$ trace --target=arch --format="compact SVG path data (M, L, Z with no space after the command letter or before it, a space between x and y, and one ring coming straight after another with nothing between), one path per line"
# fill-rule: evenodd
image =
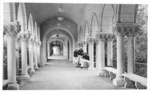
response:
M52 39L50 38L47 42L51 43L51 42L55 41L59 41L63 43L63 44L65 43L61 40L63 39Z
M21 26L21 31L27 31L27 21L26 12L26 8L24 3L19 3L18 11L17 16L17 20L20 22Z
M33 24L33 19L31 11L29 14L28 23L28 31L32 33L30 34L33 34L33 29L34 25Z
M36 20L34 23L34 29L33 33L37 39L38 36L37 35L37 30L38 28Z
M85 35L84 36L84 40L87 40L87 38L89 34L89 27L87 19L84 26Z
M50 49L49 46L50 48L50 43L52 43L54 41L58 41L62 42L62 43L64 47L64 41L61 39L53 39L49 38L46 44L47 44L47 48L48 52L47 51L48 57L49 59L50 55Z
M112 29L113 25L113 22L115 18L115 10L113 5L111 4L107 5L104 5L102 10L101 19L101 33L102 31L105 32L112 32L112 31L113 27Z
M82 40L83 30L82 32L82 27L80 25L79 34L79 42L83 41Z
M38 38L40 42L40 27L38 25Z
M71 61L72 60L74 48L74 42L72 38L71 37L70 35L69 38L64 32L65 32L67 32L65 30L61 30L59 33L61 32L63 33L62 34L66 36L69 41L69 44L71 48L69 48L69 52L72 53L68 56L71 57ZM47 34L46 42L49 40L47 39L58 32L58 31L54 29L55 30L53 30ZM45 45L45 42L42 44ZM45 48L47 48L46 46ZM63 32L62 31L63 31L65 31ZM48 57L47 56L47 58L48 58Z
M125 4L123 5L119 5L118 19L118 22L121 23L128 23L126 22L131 23L136 23L136 13L137 5Z
M44 34L44 37L42 38L41 51L42 53L41 58L44 62L44 64L47 60L46 55L46 42L49 36L55 33L57 31L53 31L57 29L62 29L62 31L61 32L67 36L69 40L70 48L70 57L72 61L73 59L73 52L75 48L74 45L75 47L75 41L74 37L68 29L62 27L54 26L52 27L48 27L50 28L46 29L50 31L46 31Z
M99 30L99 23L97 15L95 12L93 12L91 20L90 31L89 29L90 33L89 36L94 37L95 37L96 32L100 31Z

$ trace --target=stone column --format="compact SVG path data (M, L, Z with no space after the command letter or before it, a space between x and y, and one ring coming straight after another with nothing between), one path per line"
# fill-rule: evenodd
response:
M67 56L68 49L67 40L68 39L64 39L64 44L63 49L64 47L63 51L64 49L63 53L64 51L64 56L68 57Z
M28 36L27 32L23 31L22 30L19 34L19 36L21 43L21 65L22 63L21 67L22 65L21 69L22 71L21 72L21 76L20 77L24 78L22 79L27 79L25 78L29 79L30 78L27 71L27 44Z
M15 89L13 90L19 89L19 85L17 84L16 77L16 55L15 57L16 53L16 45L15 47L16 43L16 38L17 34L20 29L20 27L18 23L19 22L13 22L8 25L4 26L7 37L7 55L8 53L7 57L8 61L7 60L8 64L8 83L9 81L8 85L8 89Z
M90 61L88 70L93 70L94 68L94 43L95 39L93 38L88 38L89 48L89 53Z
M40 50L41 42L39 40L38 45L38 62L41 66L40 55Z
M35 62L34 60L35 69L36 69L40 68L38 66L38 59L37 52L38 54L37 47L37 42L38 41L34 40L34 58Z
M87 42L85 41L81 42L83 43L83 52L86 53L87 53Z
M128 73L133 73L133 69L134 55L134 38L131 34L128 38L128 42L127 46L128 44L127 54L128 58L128 62L127 64L128 70L127 68Z
M111 66L112 68L113 64L113 41L115 37L115 35L113 34L107 34L107 66Z
M33 50L34 52L33 47L33 41L32 36L29 40L29 60L30 64L29 62L31 69L31 73L34 73L35 72L34 68L34 64L33 59L34 58L33 55Z
M19 68L19 53L20 43L19 39L16 39L16 51L17 49L16 54L16 67L18 71ZM17 71L17 73L18 73L18 72Z
M127 28L126 36L128 37L127 44L127 55L128 59L127 66L128 69L127 70L128 73L133 73L134 67L133 69L134 63L133 65L134 59L134 36L138 33L139 29L138 31L138 25L136 24L131 24L133 25L129 25L125 28Z
M123 69L124 65L123 67L123 58L124 54L123 56L123 51L124 43L123 45L124 41L124 31L126 30L123 30L122 26L117 26L117 31L116 29L117 33L116 31L117 35L117 38L116 36L117 40L117 73L116 77L113 81L113 84L116 86L120 86L118 87L124 86L124 81L121 74L122 74L124 70Z
M97 44L96 49L97 47L96 60L96 67L98 72L98 76L99 76L103 77L104 75L104 70L103 72L104 66L105 62L104 64L105 60L105 53L104 46L105 38L105 34L101 33L99 35L98 33L96 37L97 39Z
M112 57L112 43L109 39L107 42L107 66L112 66L113 64L112 59L111 55Z

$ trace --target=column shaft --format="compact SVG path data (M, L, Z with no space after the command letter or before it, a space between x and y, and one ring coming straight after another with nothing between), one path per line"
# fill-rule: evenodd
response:
M128 39L128 47L127 51L128 55L128 73L133 73L133 69L134 55L134 37L133 36L129 36Z
M112 58L113 60L112 53L113 53L112 51L113 47L112 49L112 43L113 42L109 41L107 43L107 66L112 66L113 65Z
M8 60L8 79L9 83L16 83L16 59L15 54L16 50L15 45L15 37L8 37L7 40L7 48L8 56L7 54Z
M21 44L21 53L22 59L21 57L22 65L22 73L21 71L22 75L28 75L27 70L27 40L26 39L22 39Z
M88 48L86 48L87 46L84 42L83 47L83 52L87 53L86 49Z
M124 86L124 81L121 74L123 73L123 66L124 68L123 63L123 49L124 45L123 47L124 43L123 45L124 39L123 41L124 37L120 34L118 35L117 36L117 73L116 77L113 81L113 83L115 86L119 86L120 87Z
M37 50L37 45L35 41L34 44L34 59L35 63L34 61L35 67L35 69L38 69L38 63L37 59L38 61Z
M104 46L104 41L100 40L99 43L99 48L100 56L99 54L100 64L100 71L103 71L104 66L105 62L104 64L105 59Z
M89 70L93 69L94 67L94 55L93 48L94 50L93 44L94 46L93 42L90 42L89 45L89 51L90 61Z
M123 36L122 35L118 35L117 38L117 76L121 76L121 75L123 72L123 41L124 43Z
M97 42L96 47L96 68L99 72L101 69L100 65L101 65L100 59L102 58L100 58L101 54L100 51L100 47L101 47L99 42Z
M30 62L31 72L35 72L34 68L34 64L33 59L34 58L33 55L33 45L31 41L29 44L29 58Z

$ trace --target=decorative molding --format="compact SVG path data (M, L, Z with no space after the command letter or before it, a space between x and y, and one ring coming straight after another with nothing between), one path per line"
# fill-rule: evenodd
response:
M110 41L114 39L115 37L115 35L111 33L102 33L102 32L96 35L97 42L99 40L106 41Z
M22 31L18 34L18 38L22 41L27 41L29 37L29 32L27 31Z
M94 43L95 42L95 38L89 37L88 39L87 37L87 42L90 43Z
M87 44L87 41L82 41L82 44L85 45Z
M115 31L117 35L128 36L126 37L133 36L134 36L138 34L140 30L139 29L139 25L135 23L117 23L116 27L116 31Z
M6 33L6 36L11 37L16 37L19 31L20 31L20 27L21 27L18 21L14 22L10 22L9 24L5 25L4 26L4 33Z

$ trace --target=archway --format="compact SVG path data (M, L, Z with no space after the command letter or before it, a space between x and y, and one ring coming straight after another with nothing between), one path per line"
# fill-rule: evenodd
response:
M70 31L65 28L61 27L52 27L48 29L48 30L44 35L43 39L42 40L41 48L42 52L41 50L42 54L41 58L42 58L44 62L47 62L47 57L48 59L47 55L48 56L46 52L47 50L47 45L46 44L50 36L51 37L53 35L58 33L61 34L65 35L68 40L69 44L69 56L68 56L70 61L72 62L73 58L73 54L75 43L75 41L73 35L69 32Z
M47 58L50 59L56 59L57 56L57 59L69 59L68 56L69 56L68 52L71 51L67 49L69 48L68 45L68 41L69 41L68 37L65 36L67 35L57 33L52 35L51 35L47 41L46 43L47 45L47 56L48 54ZM54 53L54 49L55 47L55 50L59 50L59 53L58 54Z

